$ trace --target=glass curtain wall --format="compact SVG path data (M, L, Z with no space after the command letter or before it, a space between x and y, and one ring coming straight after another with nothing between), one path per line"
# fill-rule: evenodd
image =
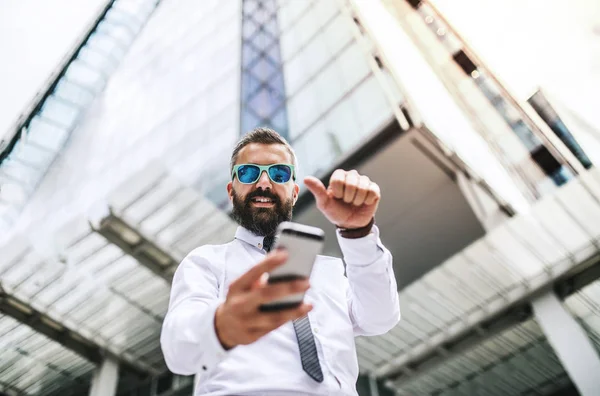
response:
M277 5L276 0L244 0L242 14L242 55L241 110L241 134L259 126L271 127L285 137L288 136L287 110L285 100L285 91L279 41L279 29L277 17Z
M367 55L353 34L354 23L350 16L343 12L337 0L302 1L288 0L278 0L279 27L281 31L280 43L283 66L289 124L288 136L297 153L300 164L299 176L320 175L328 171L341 156L363 143L371 134L379 131L394 119L392 108L369 65Z
M203 192L214 194L214 200L227 199L223 181L228 179L228 161L230 149L239 136L240 37L241 15L240 2L182 0L178 1L162 1L107 83L103 92L92 102L86 115L80 119L67 145L29 203L14 230L27 230L33 223L40 234L48 233L78 213L84 213L115 187L151 162L158 159L183 182ZM43 225L37 225L44 218Z
M107 7L96 26L89 34L80 48L76 50L72 58L58 74L56 80L43 95L38 104L28 118L18 126L13 139L4 145L0 141L0 184L2 188L0 199L0 231L7 231L14 224L32 195L67 142L71 134L83 118L96 96L104 90L108 80L120 63L134 40L157 5L157 0L117 0Z

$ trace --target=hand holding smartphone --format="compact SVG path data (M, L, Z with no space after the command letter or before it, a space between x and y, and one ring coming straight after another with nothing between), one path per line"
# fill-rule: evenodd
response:
M268 283L271 284L309 278L316 259L323 249L324 241L324 231L320 228L289 222L282 222L278 228L276 235L276 240L273 249L285 249L288 254L288 261L281 266L269 272ZM262 312L269 311L276 311L285 309L296 308L301 304L304 298L304 292L300 292L268 303L262 304L259 308Z
M237 279L231 283L225 302L219 306L215 314L215 326L217 337L225 349L229 349L241 344L246 345L251 343L287 322L305 316L313 307L309 304L303 303L304 295L309 286L308 281L316 258L323 248L324 232L317 228L288 222L280 224L274 249L281 249L286 251L274 251ZM263 274L268 274L267 284L257 286Z

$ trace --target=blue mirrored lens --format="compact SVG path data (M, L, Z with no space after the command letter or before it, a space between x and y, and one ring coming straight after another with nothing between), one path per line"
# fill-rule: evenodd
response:
M269 168L269 175L272 181L276 183L285 183L290 180L291 176L291 168L286 165L275 165Z
M243 165L238 168L237 174L239 181L242 183L254 183L258 179L260 171L258 167L254 165Z

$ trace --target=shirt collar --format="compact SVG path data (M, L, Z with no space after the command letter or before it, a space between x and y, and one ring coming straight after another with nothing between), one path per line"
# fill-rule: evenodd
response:
M245 228L239 225L236 231L235 238L245 242L260 249L264 248L263 247L263 243L264 237L255 234Z

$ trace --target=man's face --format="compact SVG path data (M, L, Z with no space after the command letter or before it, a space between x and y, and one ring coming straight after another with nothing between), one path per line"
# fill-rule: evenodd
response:
M264 236L274 234L278 225L282 222L291 220L293 206L297 199L299 188L292 178L285 184L274 183L264 171L255 184L242 184L236 177L227 186L228 193L233 205L233 216L239 224L256 234ZM251 143L244 147L239 153L236 164L247 164L268 165L278 163L292 164L291 156L283 145L275 144L269 144ZM257 202L266 199L270 202Z

